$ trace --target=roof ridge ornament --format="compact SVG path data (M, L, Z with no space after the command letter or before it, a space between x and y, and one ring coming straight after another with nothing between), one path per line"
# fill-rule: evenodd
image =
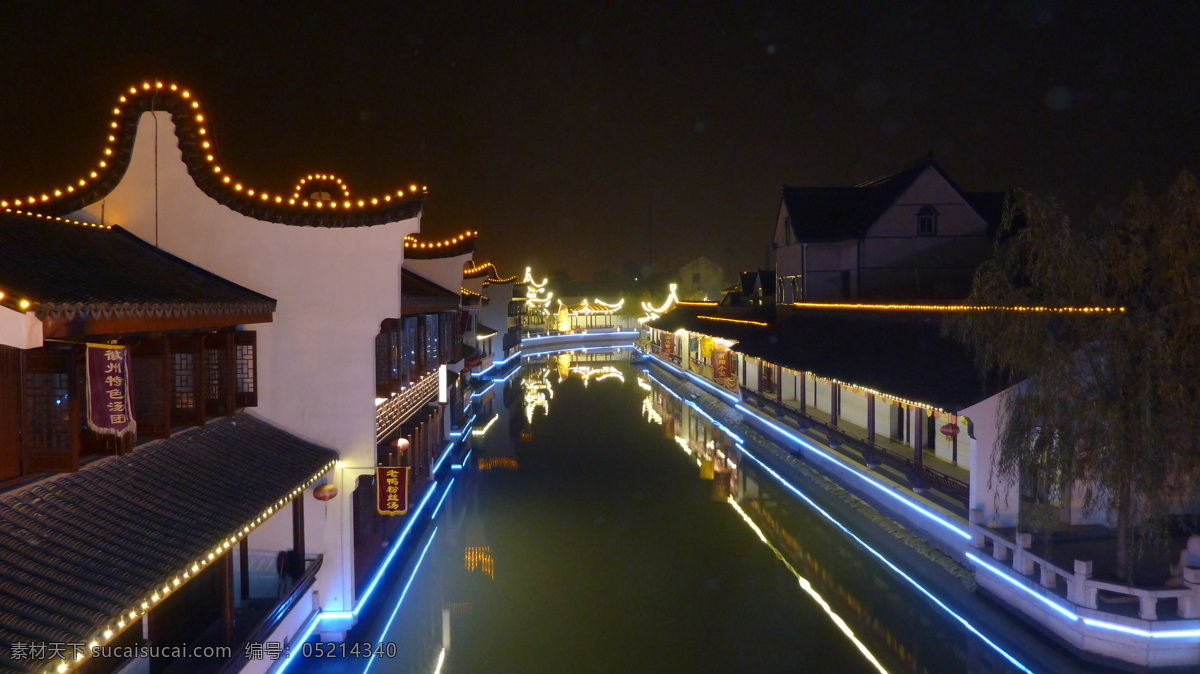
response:
M200 103L190 90L175 83L148 80L129 88L118 97L102 156L97 165L73 182L54 189L24 196L0 197L0 209L19 208L53 217L77 211L106 197L120 182L130 163L141 114L150 111L164 111L172 116L183 160L192 179L202 191L219 203L255 219L292 225L330 227L349 227L377 225L418 216L428 187L414 184L387 194L352 200L340 179L328 176L343 188L337 199L314 200L256 189L234 178L218 161Z

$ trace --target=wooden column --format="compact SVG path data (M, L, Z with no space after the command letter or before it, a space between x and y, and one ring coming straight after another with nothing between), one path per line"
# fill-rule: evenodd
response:
M922 417L923 415L921 408L914 406L913 411L912 434L914 450L914 459L918 465L923 465L923 452L922 448L923 442L922 436L924 431L924 426Z
M870 444L875 442L875 397L873 393L867 393L867 440Z
M956 466L958 463L958 454L957 439L958 435L956 434L951 437L952 451L952 461Z
M830 404L830 409L831 425L837 428L838 422L838 418L840 414L840 388L839 384L835 382L831 382L830 387L830 393L831 397Z
M220 599L219 597L220 613L221 644L233 646L236 635L235 614L233 592L233 569L232 558L233 552L231 548L221 555L218 561L219 567Z
M774 368L776 394L776 398L778 402L782 403L782 367L775 363Z
M304 517L304 491L299 496L295 497L292 502L293 508L292 518L293 528L293 547L296 557L301 569L303 569L305 556L305 534L304 530L305 526Z
M801 372L797 379L798 393L797 398L801 414L807 414L807 404L806 400L807 396L807 381L808 377L806 373Z
M243 537L239 543L240 559L239 567L241 586L241 591L240 595L243 600L248 600L250 595L249 547L248 535Z

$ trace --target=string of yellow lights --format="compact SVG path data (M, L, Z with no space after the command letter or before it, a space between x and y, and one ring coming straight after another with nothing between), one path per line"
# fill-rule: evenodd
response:
M80 226L109 230L113 226L109 224L90 223L56 216L49 216L44 214L19 210L5 207L4 211L12 214L49 220Z
M477 231L468 230L457 236L439 241L433 242L422 242L414 235L407 235L404 239L404 248L409 249L433 249L453 246L457 244L462 243L469 239L475 239L478 235Z
M980 311L995 311L1043 313L1125 313L1125 307L1064 307L979 305L951 304L944 305L934 304L895 304L795 302L790 305L797 308L828 309L907 311L955 312Z
M379 196L350 201L347 190L342 200L306 200L295 194L290 197L251 187L234 178L217 160L201 105L191 91L175 83L167 84L160 81L145 81L139 86L132 86L118 98L101 158L95 167L73 182L43 193L11 198L0 198L0 208L17 207L46 207L110 180L118 169L122 173L125 167L114 164L115 155L123 149L128 131L137 125L128 123L128 117L139 113L148 101L155 101L164 109L177 102L179 110L186 111L186 121L194 126L195 137L185 140L188 145L193 143L199 147L199 158L210 173L238 196L250 197L263 204L294 207L298 210L355 210L387 205L396 200L420 196L428 191L427 187L410 184L407 192L403 189ZM182 135L194 132L180 129ZM186 143L181 135L181 147Z
M310 182L324 182L337 185L341 192L340 198L350 198L350 193L348 187L343 180L331 174L311 174L302 178L297 184L294 189L292 199L301 199L302 191L305 185Z
M741 324L745 324L759 326L769 326L767 322L747 320L726 318L713 316L699 315L697 318L708 320Z

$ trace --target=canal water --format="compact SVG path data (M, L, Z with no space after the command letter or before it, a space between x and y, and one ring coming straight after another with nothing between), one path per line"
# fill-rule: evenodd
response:
M411 558L386 576L387 595L352 633L352 641L381 644L357 657L307 658L296 671L457 672L1096 672L1101 668L1082 663L975 593L963 573L953 574L846 504L854 499L778 461L780 449L724 417L689 384L657 368L629 364L629 350L527 357L517 370L478 385L470 454L427 497L419 516L430 518L428 529L408 543Z

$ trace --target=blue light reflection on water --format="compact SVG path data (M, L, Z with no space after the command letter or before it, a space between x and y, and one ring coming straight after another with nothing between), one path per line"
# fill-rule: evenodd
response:
M868 648L894 671L916 667L930 671L1028 671L1019 655L999 653L988 646L990 639L965 616L942 613L936 591L923 588L882 551L871 548L848 526L802 496L789 481L744 451L742 436L668 388L656 388L648 404L635 376L582 385L572 374L557 382L553 363L525 362L525 374L544 367L555 391L546 411L540 408L526 421L520 375L481 414L499 413L497 428L476 442L477 465L492 465L500 457L513 462L513 469L456 471L456 485L434 498L441 552L426 561L419 585L440 588L445 605L471 604L470 613L451 615L453 637L446 658L450 671L469 671L483 659L517 667L606 663L616 671L674 671L691 656L663 647L656 652L633 649L640 659L602 660L614 639L645 640L645 631L627 632L628 622L646 614L673 644L677 635L711 623L722 626L721 638L705 638L692 671L715 671L714 662L739 671L762 669L743 647L732 657L727 647L755 637L729 636L730 620L754 625L762 632L785 630L790 641L816 642L821 648L799 655L819 670L857 671L856 652L802 593L777 587L746 617L737 608L772 571L764 565L745 577L732 572L762 548L739 519L724 523L707 494L710 483L697 481L692 458L670 449L679 441L629 410L646 404L662 411L674 435L686 422L738 463L734 491L762 531ZM735 600L717 612L690 602L712 596L705 573ZM463 550L485 550L495 577L463 567ZM771 655L772 644L751 650L769 661ZM432 670L441 649L432 649L427 672ZM650 580L651 584L626 595L627 587ZM696 534L711 544L695 550ZM705 561L733 551L710 568ZM886 641L902 645L906 661ZM683 594L670 594L677 584L685 585ZM554 639L565 628L573 638ZM528 642L525 628L539 636ZM402 630L406 617L391 626Z

